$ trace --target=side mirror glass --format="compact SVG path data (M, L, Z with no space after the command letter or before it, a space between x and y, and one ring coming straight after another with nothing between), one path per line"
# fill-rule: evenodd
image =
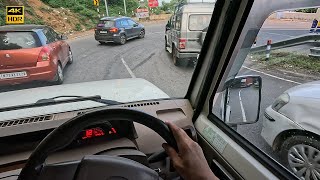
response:
M261 102L261 96L262 80L260 76L240 76L226 82L225 87L225 91L221 99L223 107L220 107L223 109L222 114L222 119L229 125L233 127L238 126L236 125L251 124L257 122L259 118Z
M61 35L60 38L62 40L67 40L69 38L67 36L63 35Z
M137 27L139 25L137 24L133 24L133 27Z

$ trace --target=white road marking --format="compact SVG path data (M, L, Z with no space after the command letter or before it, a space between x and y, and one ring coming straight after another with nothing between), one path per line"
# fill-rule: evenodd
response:
M146 35L157 34L163 33L164 35L164 32L154 32L152 33L146 33Z
M241 97L241 90L243 89L239 90L239 99L241 111L243 120L243 122L247 122L247 120L243 105Z
M275 78L281 80L297 84L300 84L298 85L303 84L292 80L290 80L283 78L273 75L260 71L253 69L245 66L241 66L244 68L255 72L263 74L267 76Z
M293 36L284 34L273 33L267 32L261 32L264 33L273 35L284 36L291 37L292 38L297 36Z
M135 74L134 74L127 64L123 58L121 58L121 60L124 65L131 76L132 78L136 78Z

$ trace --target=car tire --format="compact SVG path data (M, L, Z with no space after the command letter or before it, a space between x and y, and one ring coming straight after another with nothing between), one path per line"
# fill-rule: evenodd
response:
M139 38L141 39L145 37L145 31L146 30L142 29L139 34Z
M123 34L121 35L120 36L120 44L123 45L125 44L127 40L125 35Z
M71 49L69 49L68 56L68 64L72 64L74 60L73 55Z
M64 78L63 71L62 67L60 63L58 63L56 74L54 80L54 84L58 85L63 83Z
M309 137L301 135L296 135L298 136L293 136L286 139L282 145L280 150L281 156L281 157L284 161L289 169L295 173L299 178L310 179L312 179L312 171L316 171L315 170L311 168L314 168L317 166L319 171L320 161L320 160L315 161L317 160L315 158L320 155L320 141L315 138L317 137L313 136L309 136ZM303 172L303 168L305 168L304 173L300 174L300 172ZM306 173L306 172L309 168L310 172L311 173ZM310 152L314 152L311 155ZM309 178L306 176L310 176Z
M175 66L179 66L180 64L180 60L177 56L177 51L174 45L172 48L172 57L173 63Z

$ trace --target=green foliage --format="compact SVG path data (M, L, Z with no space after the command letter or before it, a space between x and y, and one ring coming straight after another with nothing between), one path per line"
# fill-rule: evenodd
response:
M6 25L5 24L5 20L6 16L5 15L5 10L4 5L3 7L0 3L0 26Z
M298 71L296 72L302 71L306 71L310 73L320 73L320 62L318 59L310 57L307 55L303 54L299 54L295 52L290 52L278 50L271 52L270 59L269 61L265 61L265 54L263 53L253 54L254 59L258 60L258 62L265 65L266 67L271 68L282 68L287 70Z
M81 31L82 29L81 25L79 23L75 25L75 30L77 31Z
M306 9L301 9L295 11L297 12L310 13L316 13L317 12L317 8L310 8Z

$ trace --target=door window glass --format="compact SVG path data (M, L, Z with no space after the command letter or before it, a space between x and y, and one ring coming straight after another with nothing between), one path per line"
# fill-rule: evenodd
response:
M45 34L47 44L51 43L55 41L55 38L53 34L52 34L48 28L44 28L43 30L44 36Z
M306 39L300 37L314 38L320 30L318 26L320 10L313 7L313 11L306 9L275 12L268 17L257 35L255 31L249 31L244 43L255 41L252 45L241 49L229 73L225 75L226 81L220 84L220 90L215 96L212 112L254 145L286 167L302 179L320 179L320 125L319 121L320 111L320 55L319 43L305 43ZM198 24L198 16L190 17L190 22L195 19ZM198 25L194 27L205 27Z
M128 22L130 26L132 26L137 23L129 19Z
M120 23L122 27L126 27L130 25L129 24L127 20L121 20Z

